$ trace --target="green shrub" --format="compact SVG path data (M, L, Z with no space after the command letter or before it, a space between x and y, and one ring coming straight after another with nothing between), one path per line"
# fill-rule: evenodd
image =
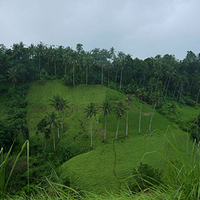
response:
M159 169L151 167L150 165L146 164L140 163L139 167L133 169L133 177L131 181L130 179L129 186L130 190L134 192L138 192L152 187L157 186L161 183L162 175L161 171Z

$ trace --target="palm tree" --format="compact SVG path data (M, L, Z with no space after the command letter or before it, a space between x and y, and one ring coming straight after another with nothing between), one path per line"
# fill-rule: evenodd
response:
M125 110L124 105L122 101L119 101L116 106L114 111L118 120L117 128L116 132L116 136L115 138L117 141L119 128L120 121L125 112Z
M153 112L152 113L149 126L149 130L147 131L151 132L151 127L153 118L157 103L159 100L161 96L160 92L155 92L153 96L152 95L152 100L154 104Z
M62 97L60 100L60 110L62 113L62 120L61 124L62 130L63 132L63 118L64 112L66 109L66 108L70 109L69 102L70 101L64 100Z
M17 68L13 67L11 68L7 71L8 75L8 79L13 83L13 88L17 82L17 81L19 77L18 73Z
M136 93L137 97L140 101L140 108L139 123L139 134L141 130L141 117L142 107L143 99L144 99L146 95L145 88L144 87L142 88L137 90Z
M44 44L41 42L36 46L36 50L38 57L39 61L38 66L38 75L40 73L41 69L41 58L44 52L44 48L45 48Z
M125 54L123 52L119 52L118 54L120 69L121 67L120 80L120 88L121 90L122 82L123 72L125 60Z
M133 99L133 96L127 96L125 100L125 101L127 105L127 114L126 127L126 137L128 134L128 117L130 105Z
M50 106L51 106L56 109L57 113L57 118L58 116L58 114L61 109L63 106L62 105L62 101L61 97L57 94L58 95L54 95L52 99L50 99L50 103L51 101ZM59 137L59 127L57 128L58 134L58 139Z
M92 135L93 137L92 130L92 116L96 116L97 112L97 110L94 103L91 103L87 105L87 108L86 106L84 113L85 111L86 117L86 118L90 117L90 128L91 142L91 149L93 146L93 142Z
M110 113L111 115L112 109L112 107L109 101L107 100L106 99L103 103L102 109L103 109L105 120L105 128L104 132L105 130L104 135L104 141L106 141L106 131L107 121L107 117Z
M73 87L75 87L75 69L77 61L76 58L77 60L76 56L77 58L76 52L72 52L71 58L72 56L71 62L73 66L72 70L73 74Z
M48 126L49 124L49 128L50 128L53 135L53 142L54 152L55 150L55 139L54 130L54 126L57 127L59 127L59 122L58 118L54 112L53 112L49 114L48 113L46 118L47 122Z

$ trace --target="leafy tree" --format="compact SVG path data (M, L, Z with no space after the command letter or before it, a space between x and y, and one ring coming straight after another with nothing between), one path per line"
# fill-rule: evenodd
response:
M114 110L115 113L118 120L117 128L116 132L116 136L115 138L117 141L118 136L119 128L120 121L123 116L125 112L125 108L124 105L122 101L119 101L119 103L118 101Z
M92 117L95 116L96 116L97 112L97 108L96 108L94 103L89 103L91 104L88 104L84 111L86 115L86 118L88 118L89 116L90 120L90 128L91 142L91 149L93 146L93 141L92 126Z
M110 113L111 115L112 109L112 107L109 101L107 99L103 102L103 106L102 107L105 119L105 124L104 137L104 141L106 141L106 133L107 129L106 131L107 127L107 117Z

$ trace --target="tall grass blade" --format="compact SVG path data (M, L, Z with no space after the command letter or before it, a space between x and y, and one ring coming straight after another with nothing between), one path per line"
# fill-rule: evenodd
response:
M7 180L4 188L4 191L6 191L8 184L12 174L17 162L23 151L28 142L28 140L26 140L21 149L21 150L17 156L17 158L16 158L14 163L10 172Z

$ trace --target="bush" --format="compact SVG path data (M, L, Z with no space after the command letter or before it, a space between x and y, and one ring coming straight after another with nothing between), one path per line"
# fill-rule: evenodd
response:
M197 103L197 102L188 97L184 97L185 104L189 106L195 107Z
M134 179L130 180L129 185L130 190L134 192L139 192L139 191L147 189L151 187L157 186L161 183L162 175L161 171L158 169L154 168L147 164L140 163L140 165L138 168L134 168L133 171L133 178Z

